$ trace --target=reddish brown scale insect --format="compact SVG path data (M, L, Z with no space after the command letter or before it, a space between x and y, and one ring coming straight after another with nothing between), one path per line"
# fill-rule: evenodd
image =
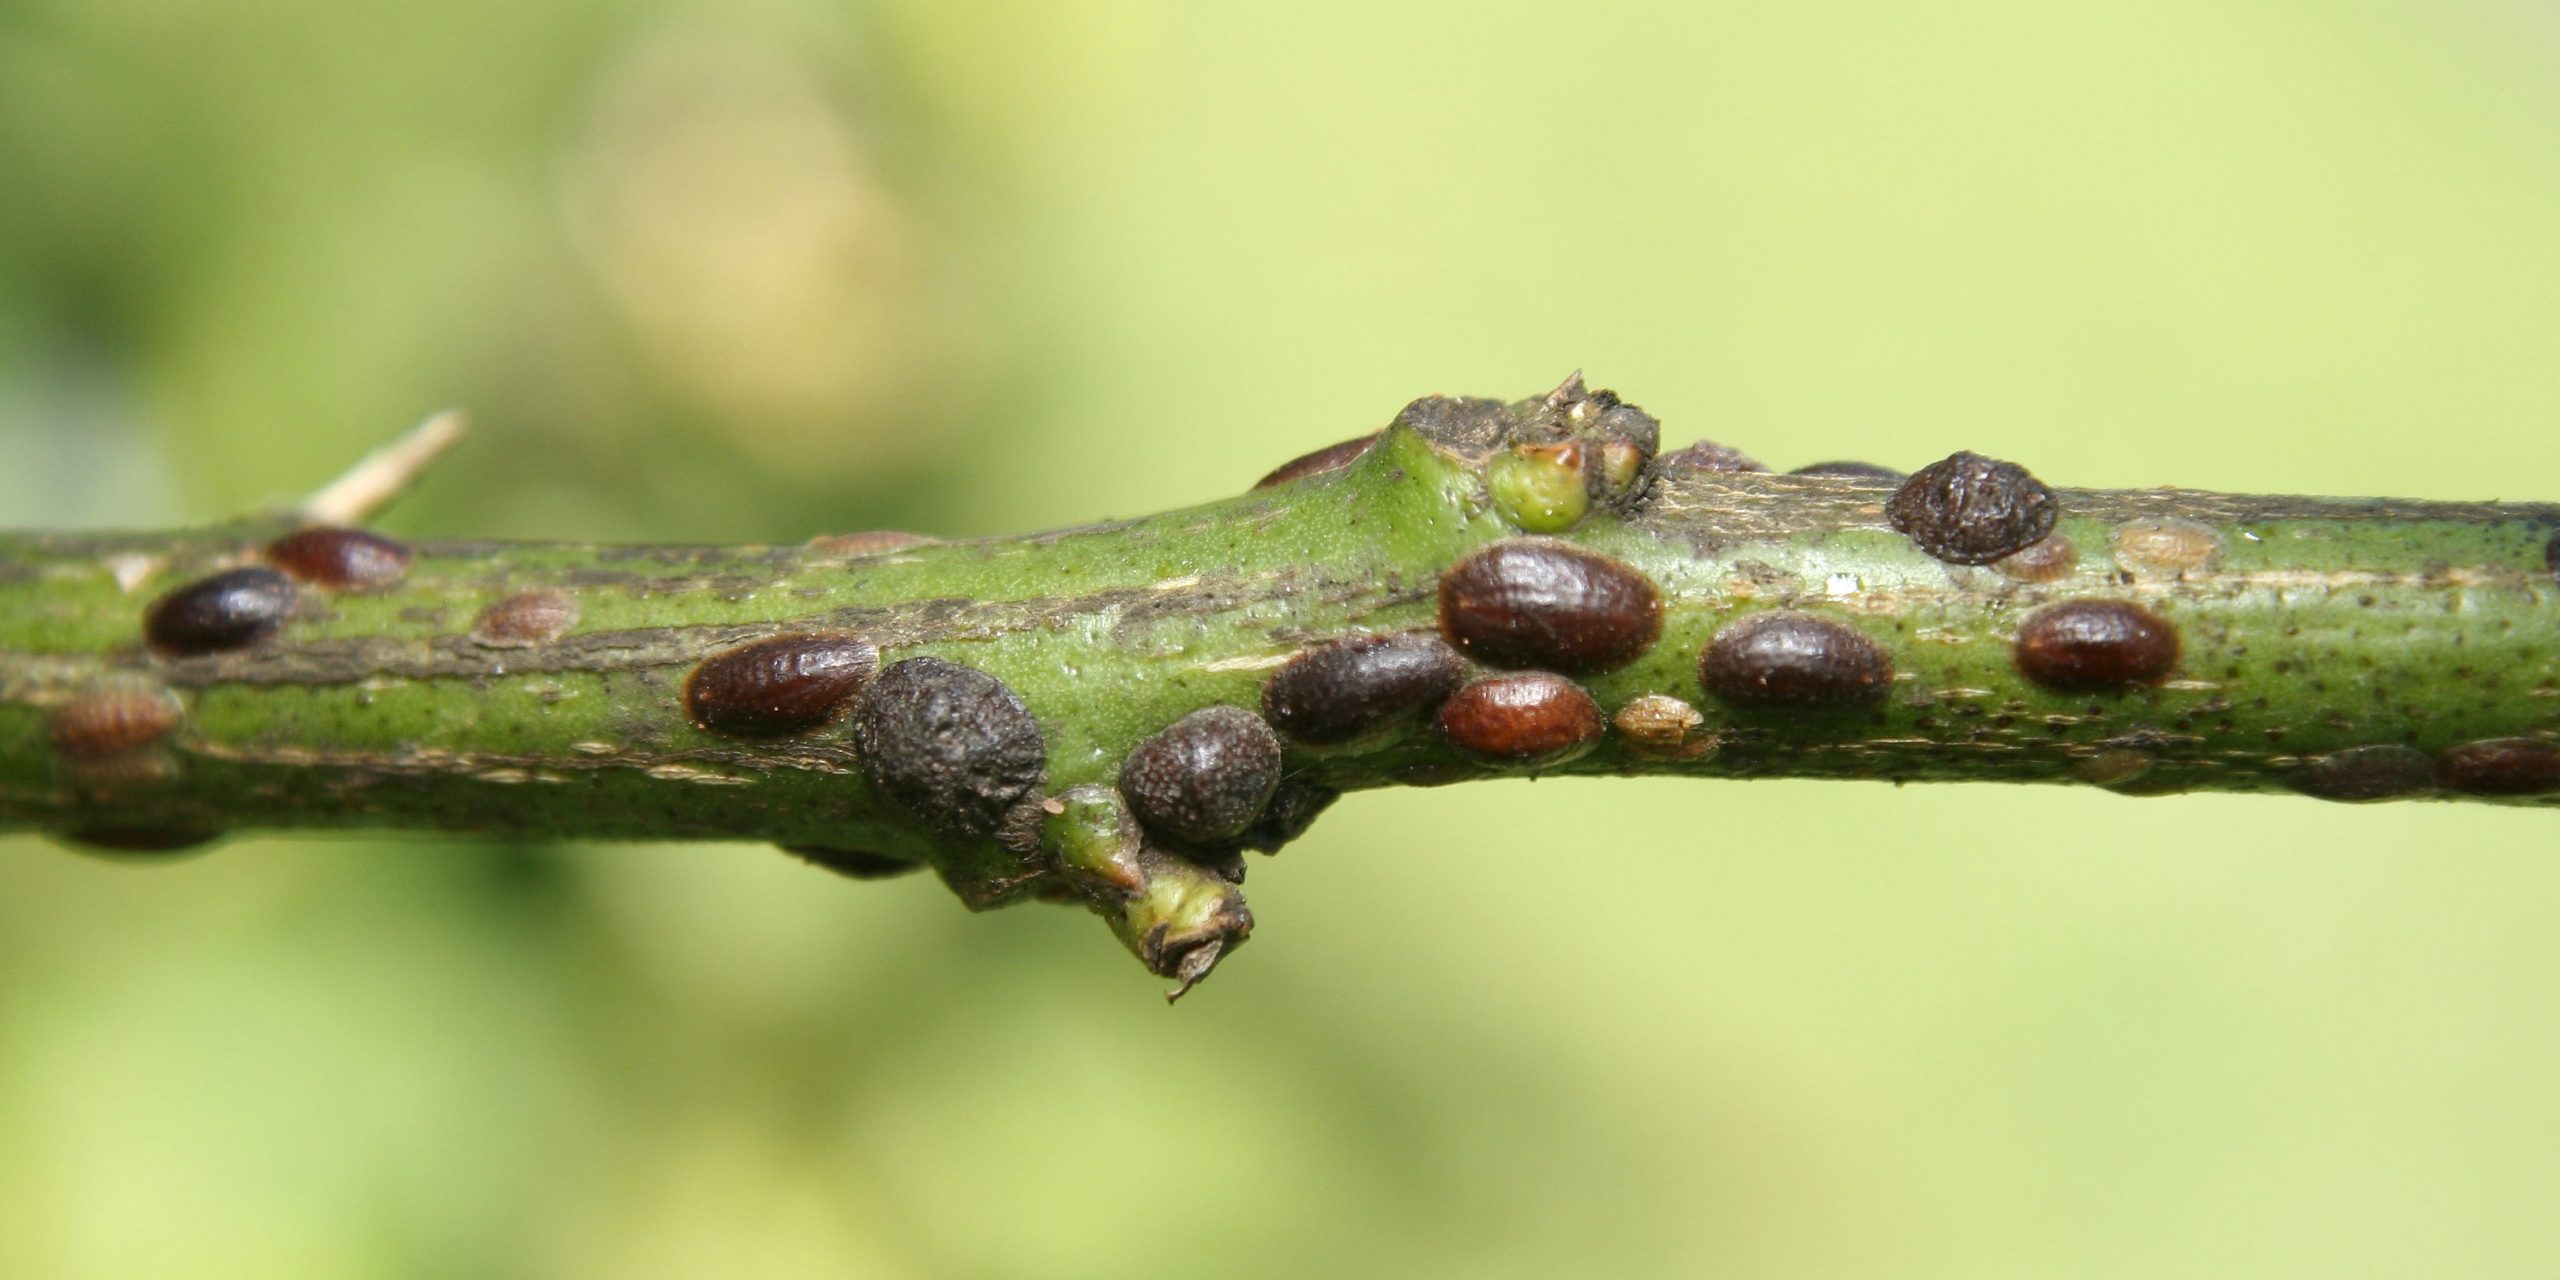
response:
M1375 444L1379 437L1377 433L1344 441L1304 454L1285 463L1265 476L1255 484L1254 489L1267 488L1291 482L1308 476L1343 468L1367 453Z
M857 702L852 721L865 773L888 797L932 829L954 838L993 836L1004 826L1007 811L1045 779L1046 745L1035 717L1006 684L988 673L939 658L917 656L883 668Z
M1643 654L1660 634L1662 607L1659 594L1648 579L1625 563L1559 542L1523 539L1495 543L1467 557L1444 574L1439 587L1439 617L1443 632L1458 649L1481 662L1502 667L1551 669L1571 674L1593 674L1619 667Z
M1562 676L1546 672L1524 672L1484 678L1464 686L1442 704L1436 720L1439 731L1455 750L1481 761L1510 766L1549 766L1564 763L1589 751L1606 732L1600 707L1583 688Z
M2096 691L2150 684L2164 679L2175 669L2182 649L2179 634L2170 622L2132 602L2113 600L2074 600L2047 606L2028 616L2020 626L2012 651L2020 672L2034 682L2057 690Z
M1457 687L1463 675L1458 656L1435 634L1355 635L1303 650L1276 671L1263 688L1263 713L1275 728L1297 742L1319 746L1349 743L1438 703Z
M878 669L878 650L858 636L838 634L802 634L770 638L716 654L697 665L686 682L684 694L688 715L705 731L737 737L779 737L809 732L835 721Z
M787 853L811 864L856 879L880 879L897 877L924 869L925 863L865 851L808 845L785 845L780 847Z
M2304 794L2333 801L2358 802L2387 799L2433 789L2433 763L2426 754L2408 746L2386 744L2351 748L2306 761L2287 778L2291 787Z
M1815 708L1852 706L1883 696L1893 680L1891 656L1873 640L1846 624L1790 610L1755 614L1720 628L1700 655L1699 677L1707 691L1728 702L1748 707Z
M1150 829L1175 840L1201 846L1235 842L1262 816L1280 781L1281 743L1268 724L1247 710L1222 704L1197 710L1140 743L1126 756L1118 784L1135 815Z
M1912 475L1884 504L1887 522L1932 557L1955 564L1983 565L2026 548L2052 532L2059 506L2051 490L2020 466L1967 452L1959 452Z
M273 569L249 567L220 572L176 588L152 603L144 618L144 635L151 647L176 658L250 648L274 634L293 610L297 591L290 579Z
M505 597L483 608L476 618L469 637L475 642L486 647L506 648L531 646L553 642L576 625L581 612L574 598L559 590L542 590Z
M297 581L328 590L359 591L391 585L403 577L411 566L412 552L403 544L369 531L331 526L314 526L285 535L267 545L264 555L269 563Z
M175 696L164 690L124 689L84 695L55 709L48 721L48 739L53 748L65 757L83 760L104 759L149 747L167 737L179 725L183 714Z
M1905 472L1877 464L1855 461L1826 461L1794 469L1790 474L1804 476L1819 476L1899 482L1906 478Z
M2436 782L2450 790L2482 795L2528 795L2560 790L2560 748L2537 738L2506 738L2477 741L2449 748L2436 756L2434 772Z

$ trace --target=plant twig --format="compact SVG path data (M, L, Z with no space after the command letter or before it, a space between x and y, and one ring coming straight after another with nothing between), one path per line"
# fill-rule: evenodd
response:
M1959 453L1910 477L1858 465L1781 476L1716 445L1657 455L1654 419L1575 378L1542 398L1415 401L1385 431L1288 464L1247 494L1139 520L982 541L846 536L785 548L394 542L349 528L409 481L458 429L440 416L311 500L301 529L273 523L143 535L0 535L0 823L128 852L168 850L242 827L423 828L538 836L763 839L853 876L932 867L974 908L1038 898L1085 904L1153 970L1189 987L1246 939L1241 852L1278 849L1343 790L1555 773L2057 782L2145 795L2210 790L2549 804L2560 798L2560 507L2049 488L2022 467Z

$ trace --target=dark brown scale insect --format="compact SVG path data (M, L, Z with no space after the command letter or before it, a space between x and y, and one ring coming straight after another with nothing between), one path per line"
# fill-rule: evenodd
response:
M1301 836L1324 811L1340 798L1340 791L1297 778L1283 778L1262 814L1246 831L1240 841L1244 846L1266 853L1275 853Z
M174 695L164 690L120 689L86 695L57 707L48 719L48 740L54 749L67 758L89 760L108 758L149 747L167 737L181 721L182 711Z
M2477 741L2450 748L2436 756L2434 774L2437 783L2451 790L2480 795L2521 795L2538 794L2560 789L2560 749L2538 738L2506 738Z
M1379 434L1372 434L1344 441L1304 454L1285 463L1265 476L1255 484L1254 489L1273 487L1309 476L1342 468L1366 454L1376 443Z
M292 532L268 544L264 554L270 564L298 581L329 590L358 591L386 586L404 577L410 565L413 553L403 544L369 531L331 526L317 526Z
M2182 646L2175 625L2137 604L2114 600L2074 600L2047 606L2028 616L2020 626L2012 651L2020 672L2034 682L2058 690L2097 691L2154 683L2167 677L2177 664Z
M2286 779L2291 786L2303 794L2334 801L2359 802L2393 798L2433 788L2433 765L2427 754L2403 745L2373 745L2343 750L2306 761Z
M248 567L217 573L174 589L154 602L145 615L144 632L149 645L165 654L179 657L229 651L252 646L272 635L292 612L297 592L287 576L270 568Z
M896 803L937 831L952 837L983 837L997 834L1010 807L1044 780L1047 750L1039 726L1027 707L1000 679L974 668L934 657L916 657L893 663L879 672L857 704L852 721L866 776Z
M1459 658L1438 636L1425 633L1351 636L1301 651L1275 672L1262 689L1263 712L1272 725L1292 739L1312 746L1349 743L1440 701L1456 688L1463 674Z
M2544 557L2546 568L2556 580L2560 580L2560 531L2555 531L2545 544Z
M1668 474L1705 472L1740 473L1766 472L1767 467L1736 449L1710 441L1700 441L1682 449L1661 455L1656 460L1657 471Z
M1641 655L1660 634L1662 607L1658 591L1640 572L1622 562L1558 542L1522 539L1496 543L1467 557L1444 574L1439 587L1439 619L1445 635L1466 655L1494 666L1550 669L1572 674L1591 674L1619 667Z
M1442 704L1435 723L1452 748L1478 760L1510 766L1548 766L1570 761L1598 743L1606 729L1599 705L1577 683L1549 672L1524 672L1490 677L1465 685Z
M2052 532L2059 506L2051 490L2018 465L1960 451L1914 474L1884 503L1888 523L1931 556L1950 563L1981 566L2025 548Z
M1789 474L1804 476L1824 476L1899 482L1906 478L1905 472L1877 464L1855 461L1826 461L1797 468Z
M525 647L548 643L557 639L575 626L581 612L574 598L559 590L543 590L505 597L485 607L476 618L469 637L481 646L502 648Z
M864 851L807 845L782 845L783 851L811 864L856 879L884 879L905 875L924 869L926 863Z
M1798 612L1771 610L1744 618L1719 629L1701 654L1698 673L1703 687L1721 699L1741 706L1823 708L1855 705L1883 696L1894 679L1891 657L1873 640L1846 624Z
M1119 788L1137 817L1152 830L1175 840L1202 846L1235 842L1263 813L1280 781L1281 745L1277 736L1261 718L1239 707L1220 705L1193 712L1140 743L1128 755L1119 776Z
M694 723L708 732L741 737L776 737L805 733L833 722L878 670L877 649L859 636L839 634L801 634L776 637L752 643L707 658L694 669L684 686L685 705Z
M93 826L58 833L56 838L80 851L112 857L123 855L165 855L197 851L221 838L223 833L184 828Z

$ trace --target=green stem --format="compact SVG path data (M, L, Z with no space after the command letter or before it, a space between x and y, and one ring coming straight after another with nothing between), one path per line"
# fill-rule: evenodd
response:
M2056 490L2053 534L2018 558L1972 567L1934 557L1887 515L1895 479L1691 469L1651 456L1651 422L1575 384L1539 401L1419 401L1357 459L1211 504L1128 522L991 540L734 548L422 542L397 581L366 591L300 586L281 628L237 649L171 654L144 644L144 610L171 589L259 560L282 520L145 535L30 533L0 536L0 824L140 845L250 827L429 828L526 836L752 839L871 855L848 866L933 863L974 906L1044 895L1094 905L1156 970L1192 982L1250 926L1227 873L1235 844L1285 839L1283 815L1234 840L1164 839L1120 810L1121 764L1140 743L1205 706L1261 709L1265 683L1293 654L1349 635L1435 631L1443 573L1478 549L1537 531L1630 568L1660 594L1659 633L1627 661L1574 679L1616 723L1572 758L1519 767L1457 749L1422 702L1342 746L1286 742L1280 803L1312 805L1333 791L1533 772L2076 782L2133 792L2302 791L2338 799L2418 796L2548 804L2560 795L2560 592L2550 558L2560 507L2234 496L2175 490ZM687 677L705 658L769 636L858 636L886 663L930 654L993 676L1026 707L1046 755L1003 830L963 829L878 785L857 745L862 697L786 736L741 736L699 728L683 702ZM1854 629L1891 662L1873 696L1731 697L1702 682L1700 656L1720 629L1776 609ZM2111 671L2074 682L2021 659L2020 625L2039 608L2078 599L2134 604L2175 633L2171 668ZM175 722L86 743L74 710L116 697L162 699ZM559 635L492 636L486 612L528 593L575 607ZM1471 649L1467 676L1494 671Z

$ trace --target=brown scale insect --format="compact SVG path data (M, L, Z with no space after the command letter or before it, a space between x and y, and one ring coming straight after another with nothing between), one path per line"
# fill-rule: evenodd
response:
M924 869L926 863L864 851L811 845L782 845L782 851L811 864L854 879L884 879L905 875Z
M1673 696L1648 693L1629 700L1612 718L1612 722L1634 751L1651 756L1693 760L1709 757L1720 745L1714 733L1701 732L1705 717L1692 704Z
M1984 565L2025 548L2052 533L2059 506L2051 490L2019 465L1960 451L1912 475L1883 505L1888 523L1932 557L1954 564Z
M2111 548L2120 566L2138 574L2168 577L2208 573L2218 568L2229 550L2224 536L2209 526L2179 517L2133 519L2117 527L2110 536Z
M553 642L575 626L581 614L576 600L565 592L547 589L504 597L483 608L475 619L469 638L481 646L500 648L528 647Z
M287 534L269 543L263 554L269 563L297 581L329 590L358 591L391 585L403 577L411 566L412 552L405 545L369 531L333 526L314 526Z
M1743 706L1819 708L1853 706L1883 696L1894 678L1891 658L1878 643L1846 624L1799 612L1771 610L1744 618L1719 629L1702 652L1699 663L1699 678L1705 689L1726 701Z
M895 551L940 544L939 540L929 536L903 531L879 530L839 535L822 535L811 539L806 545L813 551L828 555L856 558L886 554Z
M1559 542L1522 539L1495 543L1465 558L1443 575L1439 589L1439 618L1443 632L1459 650L1482 662L1501 667L1549 669L1577 675L1605 672L1633 660L1650 647L1660 633L1662 603L1652 583L1630 565Z
M709 732L738 737L780 737L809 732L835 721L878 669L877 649L859 636L839 634L800 634L769 638L713 655L697 665L684 684L685 707L695 724Z
M1857 461L1836 460L1816 463L1797 468L1788 474L1803 476L1818 476L1900 482L1906 479L1906 473L1883 465Z
M2105 787L2118 787L2135 781L2150 773L2157 764L2157 756L2151 751L2128 748L2120 748L2101 751L2075 760L2070 771L2077 780Z
M1280 781L1281 745L1275 732L1259 717L1239 707L1219 705L1195 711L1141 742L1129 752L1118 779L1119 789L1140 821L1163 836L1197 845L1220 845L1238 840L1262 816Z
M173 589L150 605L143 623L147 642L165 655L183 657L249 648L271 636L292 612L297 594L293 583L283 574L271 568L247 567L217 573Z
M2036 683L2058 690L2097 691L2155 683L2169 676L2180 658L2181 644L2175 625L2137 604L2115 600L2074 600L2047 606L2028 616L2020 626L2012 651L2020 673Z
M56 838L80 850L113 858L122 855L167 855L197 851L221 838L223 833L192 829L122 826L90 826L59 833Z
M1435 723L1452 748L1477 760L1509 766L1552 766L1579 757L1599 742L1606 729L1601 709L1586 691L1566 677L1547 672L1523 672L1489 677L1465 685L1442 704Z
M1347 466L1368 452L1379 438L1377 432L1306 453L1283 464L1266 475L1253 486L1256 490L1277 486L1312 475L1339 469Z
M2435 757L2434 780L2449 790L2482 795L2528 795L2560 790L2560 752L2551 743L2531 738L2506 738L2477 741L2449 748Z
M1437 703L1455 689L1463 676L1459 658L1438 636L1426 633L1351 636L1302 650L1274 673L1262 690L1263 713L1274 727L1299 743L1324 747L1352 742Z
M1046 746L1037 721L1015 693L999 679L983 671L935 657L913 657L880 670L857 703L852 720L865 774L892 800L939 833L958 838L993 836L1003 827L1007 811L1045 779Z
M2053 582L2069 575L2078 563L2077 547L2065 536L2056 532L2023 549L1994 561L1990 567L2011 580L2034 584Z
M2323 799L2346 802L2360 802L2387 799L2433 789L2433 763L2425 753L2403 745L2383 744L2346 749L2306 761L2286 779L2297 792Z
M180 724L183 712L175 696L166 690L119 689L88 694L57 707L48 718L48 740L57 753L75 760L102 760L150 747L167 737Z
M1243 846L1267 853L1275 853L1304 834L1314 821L1342 795L1338 790L1298 778L1283 778L1260 817L1246 830L1241 839Z

